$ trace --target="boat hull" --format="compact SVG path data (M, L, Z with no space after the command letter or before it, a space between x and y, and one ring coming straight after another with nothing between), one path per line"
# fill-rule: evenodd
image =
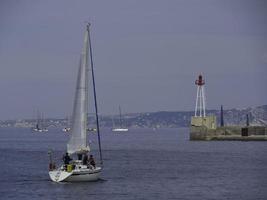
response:
M74 170L71 172L64 171L60 169L58 170L54 170L49 172L49 175L52 181L57 182L83 182L96 181L99 179L101 171L101 168L99 167L94 168L96 169L88 169Z
M128 129L126 128L114 128L113 127L112 132L128 132Z
M70 128L63 128L62 131L65 132L69 132L70 130Z
M35 129L37 128L33 129L33 131L38 132L47 132L49 130L47 129Z
M81 182L96 181L99 179L100 175L100 171L92 173L78 174L80 173L73 174L66 179L65 181L68 182Z

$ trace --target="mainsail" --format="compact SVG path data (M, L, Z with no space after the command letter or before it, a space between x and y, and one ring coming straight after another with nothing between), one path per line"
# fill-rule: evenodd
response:
M87 27L84 40L84 45L80 60L78 75L77 79L75 96L71 124L70 137L69 141L67 145L67 152L71 154L76 153L81 153L90 151L89 145L87 143L87 125L88 103L88 57L89 31L89 27Z

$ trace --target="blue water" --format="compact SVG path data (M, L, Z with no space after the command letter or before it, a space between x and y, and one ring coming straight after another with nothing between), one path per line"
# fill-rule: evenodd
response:
M1 166L0 199L79 199L115 200L142 199L146 200L155 199L170 199L193 200L222 199L267 200L267 142L244 142L214 141L210 142L198 141L188 141L188 129L159 129L155 131L148 129L133 129L126 133L112 133L108 129L102 130L103 153L104 159L104 168L101 181L88 183L54 183L49 180L48 173L48 150L53 149L55 159L59 162L66 147L67 135L59 130L53 129L46 133L32 133L29 129L0 128L0 160ZM96 135L90 134L90 141L92 149L97 149ZM98 157L97 150L93 154Z

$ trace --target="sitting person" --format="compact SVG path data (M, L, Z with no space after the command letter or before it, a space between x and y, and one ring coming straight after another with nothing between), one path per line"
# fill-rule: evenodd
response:
M66 152L65 156L63 158L64 164L67 165L69 164L72 159L73 158L70 158L69 154Z
M89 161L88 159L89 164L95 168L96 166L93 156L94 155L90 155Z
M88 163L88 155L86 153L83 157L83 165L87 165Z
M79 153L78 155L77 153L78 160L82 160L82 158L83 154Z

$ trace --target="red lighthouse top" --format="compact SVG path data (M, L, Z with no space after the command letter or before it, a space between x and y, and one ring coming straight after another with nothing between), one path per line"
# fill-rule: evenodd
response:
M195 84L199 86L201 86L205 84L204 78L203 80L201 73L198 78L199 79L195 81Z

